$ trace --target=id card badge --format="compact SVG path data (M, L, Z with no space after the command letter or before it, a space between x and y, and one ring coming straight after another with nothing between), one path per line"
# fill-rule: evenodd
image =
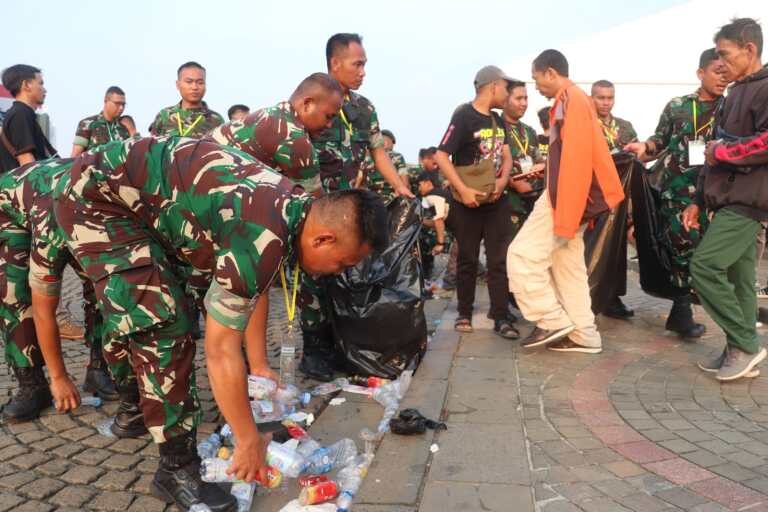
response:
M519 160L519 164L522 172L524 174L530 172L532 169L534 164L533 161L530 156L525 156Z
M696 139L688 142L688 162L689 166L701 166L705 164L705 152L706 146L705 142L701 139Z

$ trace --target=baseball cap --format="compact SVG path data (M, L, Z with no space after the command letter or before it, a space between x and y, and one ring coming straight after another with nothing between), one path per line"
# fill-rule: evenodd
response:
M499 67L493 65L489 65L482 68L476 73L474 81L475 90L483 86L496 80L502 79L508 82L514 82L519 81L504 73Z

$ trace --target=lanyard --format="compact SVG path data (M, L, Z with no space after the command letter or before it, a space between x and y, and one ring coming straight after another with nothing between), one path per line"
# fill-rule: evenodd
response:
M525 131L525 144L523 145L520 140L513 126L511 132L516 143L522 152L525 157L527 154L529 143L529 139L527 131Z
M287 315L288 319L288 324L291 325L295 316L297 291L298 287L299 265L297 260L294 274L293 284L290 301L289 296L284 266L281 262L280 269L280 274L282 289L283 289Z
M350 134L351 136L353 132L353 128L352 125L348 119L347 118L343 110L344 109L340 109L339 114L340 118L345 126L346 126Z
M182 124L180 112L177 112L177 123L179 135L183 137L189 134L196 125L202 120L203 116L202 114L198 115L197 119L189 126L185 129L183 129L183 124Z
M710 119L705 125L700 128L697 128L698 121L697 106L697 101L698 100L694 99L692 105L693 114L693 118L694 138L697 138L700 132L704 131L712 125L714 117L710 118Z
M106 124L106 126L110 142L114 140L115 140L111 129L110 127L110 123L108 121L104 124Z
M611 147L615 146L618 135L618 128L615 119L612 119L611 126L606 126L601 120L601 126L605 136L608 140Z

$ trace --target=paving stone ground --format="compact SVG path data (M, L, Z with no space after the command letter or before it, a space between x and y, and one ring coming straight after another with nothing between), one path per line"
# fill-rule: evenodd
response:
M515 343L494 336L487 318L487 292L479 286L474 333L460 336L453 331L454 303L449 306L402 406L417 407L427 416L447 421L448 431L410 437L386 436L378 448L375 460L356 501L355 511L367 512L535 511L542 512L593 511L768 511L768 381L765 376L723 385L694 367L698 359L718 354L725 340L721 331L697 308L698 319L707 325L708 333L697 343L684 342L663 329L669 302L646 296L636 287L637 276L630 272L630 291L625 301L637 314L630 322L598 318L605 346L601 355L562 354L536 348L525 352ZM70 416L47 413L39 421L16 426L2 425L0 444L0 510L164 510L165 506L148 496L148 484L157 460L157 450L147 439L118 441L98 435L93 427L114 411L114 404L98 410L83 408ZM357 434L362 426L376 425L382 408L364 398L346 394L347 403L326 408L311 432L323 442ZM201 351L197 357L206 427L211 429L219 417L206 379ZM66 344L66 358L72 372L81 380L87 352L77 341ZM286 500L282 497L259 497L252 510L277 511ZM0 370L0 393L8 394L15 385L4 368ZM440 315L444 307L431 300L430 316ZM520 322L523 337L532 326Z

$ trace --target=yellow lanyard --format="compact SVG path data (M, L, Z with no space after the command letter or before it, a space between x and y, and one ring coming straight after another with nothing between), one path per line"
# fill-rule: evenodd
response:
M340 118L344 124L347 128L351 136L353 132L353 128L351 124L348 120L343 110L344 109L340 109L339 114Z
M608 128L601 120L601 124L604 134L608 140L611 147L615 146L616 141L618 137L618 128L615 119L612 119L611 125Z
M284 267L284 266L281 262L280 269L280 275L282 287L284 294L286 309L288 320L288 324L291 325L295 316L297 291L298 287L299 265L297 261L294 273L293 286L290 301L289 297L286 277Z
M106 125L106 126L110 142L114 140L114 137L112 131L110 127L110 124L107 120Z
M198 115L197 119L189 126L185 129L183 129L180 112L177 112L177 123L179 135L183 137L189 134L200 121L202 120L203 116L202 114Z
M694 139L698 138L699 133L705 130L711 126L715 117L710 118L710 119L705 125L700 128L697 128L698 121L697 106L697 101L695 98L692 103L693 117Z
M520 140L513 126L511 132L515 141L519 148L522 152L523 156L527 156L527 153L529 145L529 139L527 131L525 131L525 144L523 145Z

